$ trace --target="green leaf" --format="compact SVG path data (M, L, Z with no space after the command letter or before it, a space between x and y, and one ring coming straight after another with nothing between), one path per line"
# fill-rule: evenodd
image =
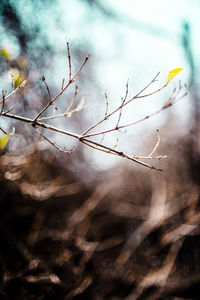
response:
M0 51L0 55L3 56L6 61L9 61L10 57L10 55L8 51L4 48L1 48Z
M1 138L0 139L0 151L3 151L7 145L10 137L8 134L6 134Z

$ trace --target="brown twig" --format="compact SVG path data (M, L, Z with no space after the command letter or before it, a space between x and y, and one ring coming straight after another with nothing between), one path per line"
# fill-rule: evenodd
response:
M1 126L0 129L4 134L8 134Z
M63 77L61 88L62 91L64 87L64 85L65 79Z
M71 103L70 106L66 111L64 113L50 116L46 117L45 117L38 119L39 123L41 121L43 121L59 118L63 117L68 118L72 116L74 114L78 112L83 109L84 103L85 102L84 97L83 97L76 107L73 110L69 111L69 108L71 107Z
M75 101L78 91L78 87L76 84L74 95L72 99L71 103L67 109L65 113L68 113L71 109Z
M104 95L106 103L106 107L104 119L106 119L108 114L108 98L106 93L105 91Z
M86 136L88 133L90 131L95 128L109 118L113 115L120 110L121 110L122 107L124 107L134 100L138 99L140 94L146 90L151 84L155 82L157 78L160 73L159 71L156 76L139 92L133 97L128 100L127 102L122 105L122 104L118 107L112 112L98 122L86 130L86 131L82 134Z
M58 150L63 153L68 154L72 153L74 149L74 148L73 146L70 150L66 150L58 146L57 146L56 142L53 142L48 138L44 135L43 135L41 131L40 132L36 126L35 129L39 135L43 138L54 147Z
M11 114L6 112L2 112L2 116L3 116L14 119L31 124L34 122L35 126L37 126L57 132L66 135L70 136L77 139L84 144L85 144L90 147L95 149L101 151L122 157L128 159L146 167L157 170L161 171L162 170L155 167L145 163L139 160L137 160L141 158L138 156L131 156L127 155L121 151L117 151L117 150L107 146L103 145L87 138L91 136L97 135L117 130L114 128L106 131L93 134L86 136L79 135L65 130L60 129L44 123L20 116ZM159 113L163 110L171 106L174 102L175 96L173 96L169 102L168 100L168 105L165 104L162 108L147 117L141 119L132 123L127 125L121 126L117 129L119 129L135 124L153 116ZM176 99L176 102L181 99L185 96L185 94L180 97L181 98ZM159 155L158 159L162 158Z
M132 126L144 121L158 114L162 111L169 107L176 102L177 102L183 98L188 94L186 93L185 93L177 99L169 97L171 98L166 102L166 104L156 111L151 114L146 116L142 118L127 124L119 126L118 128L115 127L110 129L104 130L103 130L99 132L88 134L83 134L84 138L85 136L86 138L100 135L105 134L118 130Z
M13 90L12 91L11 93L4 97L4 100L3 97L0 101L0 104L4 102L3 101L5 102L7 100L18 91L23 88L24 88L27 82L27 80L25 80Z
M128 81L126 85L126 91L124 99L123 97L121 103L121 108L119 114L118 120L116 126L116 130L118 130L120 121L121 120L122 110L126 101L128 94Z
M83 136L64 130L55 127L38 121L36 121L34 127L37 126L50 130L66 135L67 135L79 140L80 142L84 144L84 143L91 147L91 146L95 146L95 149L101 151L116 155L127 159L135 162L151 169L162 171L162 169L159 169L153 166L147 164L127 155L120 151L118 151L109 147L98 143L94 141L90 140ZM5 112L1 114L3 115L2 116L6 117L27 123L32 125L34 121L35 120L15 115L10 114Z
M70 51L69 42L67 42L67 52L68 56L69 70L69 83L71 80L71 74L72 76L71 69L71 60Z
M125 154L124 152L115 150L115 149L109 147L95 142L91 140L86 139L85 137L81 137L79 140L83 143L90 147L91 147L97 150L105 152L111 154L117 155L119 156L135 162L148 168L160 171L162 171L162 169L160 169L148 164L136 159L133 157Z
M33 122L34 125L38 119L49 107L51 105L61 96L64 92L78 77L83 67L86 63L89 57L89 54L84 60L80 67L74 76L66 85L50 102L42 109L34 119Z
M0 114L1 115L4 110L5 99L6 91L2 90L2 106Z

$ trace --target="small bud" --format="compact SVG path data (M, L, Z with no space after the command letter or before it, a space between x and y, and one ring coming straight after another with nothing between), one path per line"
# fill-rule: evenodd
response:
M27 81L28 80L24 80L19 86L21 88L22 88L26 85Z

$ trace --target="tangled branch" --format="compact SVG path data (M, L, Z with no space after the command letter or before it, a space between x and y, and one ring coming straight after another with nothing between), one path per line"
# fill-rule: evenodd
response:
M49 120L63 117L67 118L83 109L84 103L84 97L74 109L73 107L78 92L78 88L76 85L74 95L68 108L62 114L52 115L45 117L41 116L48 110L51 105L55 105L55 103L68 88L76 81L85 65L90 55L86 56L76 73L72 77L71 58L69 43L67 43L68 69L69 69L68 80L66 84L63 78L61 89L54 98L51 97L50 90L44 76L42 76L42 80L46 88L48 95L48 102L37 114L34 118L27 118L23 116L15 114L11 114L10 111L4 111L5 102L6 102L15 94L26 85L26 80L19 85L8 95L3 91L2 94L2 99L0 102L2 105L0 112L0 116L17 120L31 125L39 135L61 152L66 153L71 153L73 149L67 150L57 146L55 142L52 141L43 134L39 128L52 131L75 138L81 143L93 149L117 156L125 158L143 166L160 171L162 170L142 161L144 159L159 159L167 157L165 156L152 156L158 147L160 141L160 137L158 132L158 140L150 155L142 157L143 156L129 155L124 153L123 151L117 150L117 143L114 147L110 147L102 143L105 135L111 132L118 131L136 124L150 118L168 108L176 102L183 98L187 93L180 95L181 89L181 85L177 88L175 88L169 100L160 108L151 114L140 119L126 124L120 124L123 110L125 106L138 99L149 97L159 92L167 86L169 82L181 69L174 69L169 74L167 83L160 88L150 93L142 94L157 80L159 73L141 90L134 96L129 98L128 96L129 90L127 81L125 95L121 100L121 104L115 109L108 114L108 98L106 93L104 94L106 103L106 108L104 116L102 119L94 124L82 133L78 134L55 127L47 123ZM114 127L99 131L94 132L93 130L110 118L118 113L117 123ZM101 142L97 142L92 139L96 136L102 136ZM7 134L7 132L0 127L0 130Z

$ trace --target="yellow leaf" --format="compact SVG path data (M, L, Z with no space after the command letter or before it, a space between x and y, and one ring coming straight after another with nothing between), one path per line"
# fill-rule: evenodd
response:
M10 55L8 51L4 48L1 48L0 51L1 56L3 56L6 61L9 61L10 57Z
M168 84L179 72L183 70L182 68L175 68L177 69L173 69L173 70L169 72L168 77L168 79L166 85L168 85Z
M17 68L13 68L12 70L11 68L11 75L13 83L14 88L16 88L21 84L22 84L24 80L24 76Z
M7 134L6 134L1 138L0 139L0 151L3 151L5 148L9 140L10 136Z

